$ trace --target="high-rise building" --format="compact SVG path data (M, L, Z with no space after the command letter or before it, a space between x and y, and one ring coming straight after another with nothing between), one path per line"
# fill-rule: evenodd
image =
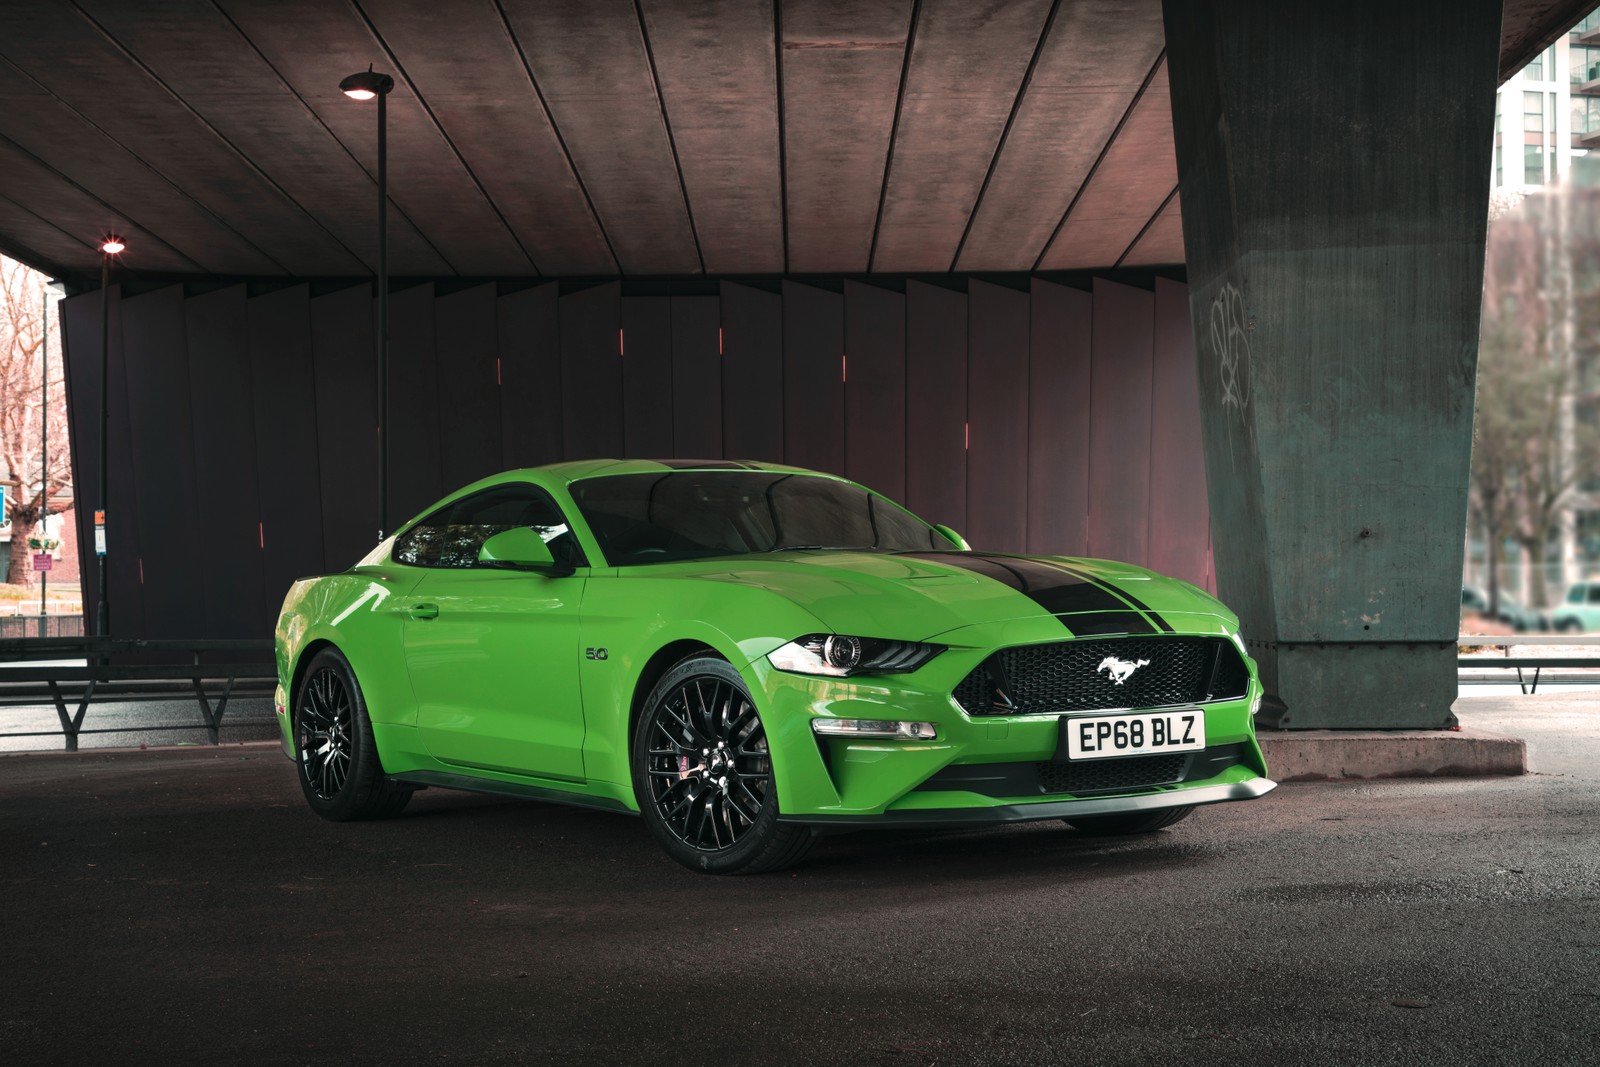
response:
M1576 161L1600 146L1600 8L1584 17L1563 39L1549 47L1501 87L1496 111L1492 179L1494 190L1508 190L1553 184L1565 179Z

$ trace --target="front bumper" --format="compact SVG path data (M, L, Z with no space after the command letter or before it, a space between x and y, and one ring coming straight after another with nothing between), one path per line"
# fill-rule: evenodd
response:
M1240 699L1205 703L1206 747L1183 761L1183 773L1157 780L1105 783L1080 788L1059 760L1062 713L969 716L950 695L957 685L995 646L951 648L916 672L898 675L820 678L778 671L760 659L746 668L767 725L783 820L814 825L968 825L1108 814L1253 799L1273 789L1255 734L1250 706L1261 690L1252 668L1248 691ZM938 730L934 740L898 741L815 736L811 721L827 717L932 722ZM1126 763L1126 758L1092 763Z
M1049 820L1146 811L1183 806L1194 806L1257 798L1275 789L1278 783L1263 777L1253 777L1234 783L1113 797L1057 800L1027 803L1005 803L959 808L890 810L878 815L781 815L779 821L817 826L882 827L952 827Z

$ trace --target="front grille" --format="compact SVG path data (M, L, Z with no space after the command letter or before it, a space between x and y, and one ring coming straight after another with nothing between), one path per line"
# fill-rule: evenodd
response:
M969 715L996 715L1189 705L1242 697L1248 688L1248 669L1233 643L1224 638L1162 635L1147 637L1081 640L1003 649L990 656L955 688L953 696ZM1139 665L1118 684L1110 660Z
M1084 762L1041 762L1037 764L1041 791L1045 793L1066 793L1078 795L1088 792L1107 790L1130 790L1178 782L1183 778L1189 758L1187 754L1165 754L1148 756L1116 758Z

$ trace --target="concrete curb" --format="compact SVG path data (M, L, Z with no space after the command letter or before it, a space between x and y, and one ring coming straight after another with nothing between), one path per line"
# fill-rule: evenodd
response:
M1475 730L1409 731L1344 731L1328 730L1282 731L1262 730L1257 736L1267 760L1269 777L1281 782L1352 779L1499 776L1526 774L1527 768L1524 740Z

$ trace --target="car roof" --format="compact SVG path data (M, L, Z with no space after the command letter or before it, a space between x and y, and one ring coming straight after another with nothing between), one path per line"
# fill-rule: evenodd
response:
M781 472L786 473L817 474L827 478L836 476L795 466L759 461L686 458L646 459L628 459L600 458L556 463L523 469L528 472L538 472L568 483L589 477L676 471L713 471L720 470Z

